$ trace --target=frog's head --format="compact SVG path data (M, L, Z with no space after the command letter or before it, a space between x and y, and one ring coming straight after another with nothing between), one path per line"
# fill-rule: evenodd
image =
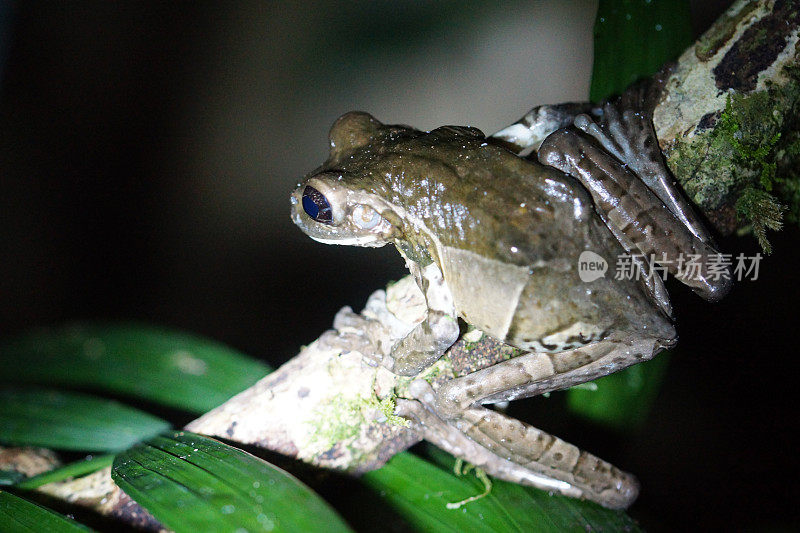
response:
M390 221L397 220L392 207L367 176L360 172L361 166L353 163L354 158L361 162L378 154L384 141L415 130L398 126L385 126L369 114L361 112L352 112L344 115L335 122L330 132L330 155L328 161L299 184L292 195L292 220L310 237L322 243L380 247L390 242L397 229ZM342 164L346 158L349 164Z
M298 185L292 196L292 220L310 237L324 243L378 247L391 242L398 246L402 253L425 258L427 249L447 227L462 227L460 218L470 211L463 203L464 187L455 167L481 160L486 145L483 133L474 128L446 126L427 132L400 125L384 125L367 113L354 112L344 115L335 122L330 133L330 154L328 160Z

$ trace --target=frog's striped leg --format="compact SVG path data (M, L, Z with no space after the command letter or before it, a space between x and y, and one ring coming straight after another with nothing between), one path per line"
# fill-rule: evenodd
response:
M415 431L427 440L480 468L497 478L575 497L582 497L611 508L627 508L638 496L638 483L633 476L594 456L564 441L517 420L485 408L469 408L457 420L446 421L438 417L432 409L435 405L435 394L428 383L421 379L412 384L412 392L419 401L398 400L396 413L413 421Z
M588 382L623 369L631 365L650 359L663 349L674 344L678 338L658 339L631 332L627 333L623 331L603 340L578 348L552 353L534 352L522 355L444 383L436 392L436 413L446 419L457 419L468 408L481 404L494 403L534 396Z
M601 111L598 106L588 103L567 103L555 105L544 105L533 108L521 118L515 122L490 136L489 139L518 155L524 157L538 150L541 144L549 135L558 130L573 124L576 117L582 114Z
M696 237L704 242L712 243L712 238L700 219L675 185L674 178L667 167L657 139L652 121L652 114L659 87L666 77L653 84L636 84L615 100L603 103L602 112L592 118L585 114L576 117L575 126L594 137L602 146L630 168L658 197L667 207ZM593 121L599 119L599 125Z
M604 148L599 146L584 133L574 128L565 128L550 135L541 146L538 155L540 161L575 177L585 186L592 196L598 212L612 232L630 242L647 258L653 258L675 277L706 299L716 301L723 297L730 288L731 278L715 268L714 257L720 255L709 239L699 237L670 210L639 177L629 170ZM590 131L600 131L595 125ZM695 265L688 268L691 261Z
M673 178L665 163L652 123L652 111L662 83L666 80L666 74L662 73L651 83L641 83L633 86L616 99L599 104L573 103L535 107L519 120L489 137L522 157L538 151L545 139L558 130L573 125L596 139L603 148L632 170L694 236L706 243L713 243L710 235L701 220L675 186Z

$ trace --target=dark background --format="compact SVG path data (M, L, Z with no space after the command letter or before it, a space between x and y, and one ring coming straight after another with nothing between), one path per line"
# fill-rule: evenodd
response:
M363 108L385 122L406 123L425 129L448 123L474 125L488 132L497 130L537 104L586 99L591 68L591 34L595 2L397 2L239 3L224 11L212 3L0 3L0 323L0 335L75 319L133 319L182 328L220 340L278 366L330 326L334 312L344 305L360 308L369 293L406 272L396 251L332 247L312 242L288 221L288 195L297 180L325 159L329 124L342 112ZM793 226L772 239L776 252L762 263L760 280L740 283L723 303L710 306L681 287L671 287L681 336L651 418L643 429L624 437L566 415L560 399L521 401L529 421L640 475L645 491L630 512L651 529L691 526L719 528L797 525L797 392L796 303L800 297L796 278L798 230ZM696 2L695 30L704 30L727 2ZM753 255L758 249L750 237L724 239L725 251Z

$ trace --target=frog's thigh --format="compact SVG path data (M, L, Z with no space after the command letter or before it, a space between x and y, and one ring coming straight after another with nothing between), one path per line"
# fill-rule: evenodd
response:
M475 465L485 470L492 476L550 491L556 491L569 496L586 498L612 508L625 508L633 502L638 493L638 484L635 478L575 446L512 418L484 408L472 408L465 411L459 419L445 422L430 411L434 406L434 394L429 384L419 379L410 389L421 403L404 400L398 401L398 413L415 421L417 430L425 439Z
M590 381L651 358L669 342L647 337L633 337L627 340L619 338L609 338L580 348L554 353L528 353L442 384L437 392L436 411L438 415L448 419L459 417L464 410L474 404L499 402L528 397Z

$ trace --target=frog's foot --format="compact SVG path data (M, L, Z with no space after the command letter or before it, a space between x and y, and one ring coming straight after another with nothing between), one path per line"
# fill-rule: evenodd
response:
M488 409L478 407L465 410L458 419L446 421L436 414L435 393L425 380L416 380L409 391L419 400L398 400L396 413L413 421L415 430L428 441L482 469L494 477L574 497L586 498L609 508L620 509L628 507L638 495L638 483L634 477L560 439L545 433L529 425Z
M385 357L382 352L380 340L385 334L382 326L378 321L370 319L356 313L349 307L344 307L334 316L333 330L326 331L320 338L319 342L322 348L339 350L343 352L361 352L363 363L369 366L375 367L382 363Z
M398 342L392 349L390 370L396 374L406 376L415 376L439 359L447 349L457 340L459 333L458 321L448 314L431 310L425 320L419 324L405 337Z
M555 105L544 105L533 108L516 122L493 134L489 138L520 156L525 157L533 152L538 150L541 144L549 135L558 130L572 124L575 117L580 114L592 112L596 106L589 103L567 103Z

